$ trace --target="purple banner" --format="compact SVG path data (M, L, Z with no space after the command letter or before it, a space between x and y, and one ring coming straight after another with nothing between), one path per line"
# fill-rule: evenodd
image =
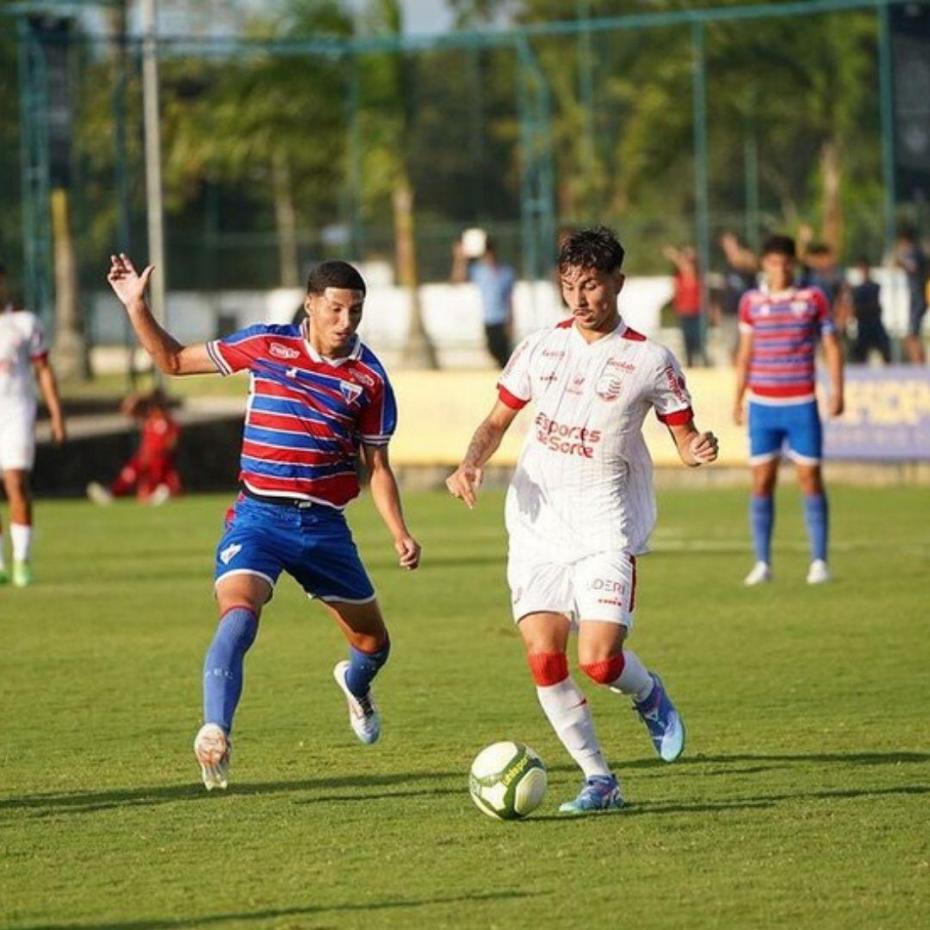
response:
M824 416L825 458L835 460L847 459L896 460L930 460L930 368L900 365L877 368L850 364L845 370L845 411L842 417L834 420ZM821 397L826 395L827 383L821 377Z

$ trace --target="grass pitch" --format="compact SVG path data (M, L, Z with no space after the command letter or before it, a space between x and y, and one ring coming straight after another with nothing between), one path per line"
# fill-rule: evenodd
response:
M921 928L930 924L930 765L927 631L930 552L926 490L832 489L834 584L812 589L805 584L806 549L797 494L786 488L779 498L774 585L749 591L739 584L749 565L745 493L731 490L663 493L653 554L642 560L633 649L662 673L689 726L689 748L676 765L660 764L628 702L583 683L632 807L618 814L575 820L557 816L558 803L577 792L579 777L540 713L508 611L500 494L487 494L472 514L441 494L407 495L408 520L424 545L424 565L415 575L402 574L368 500L357 503L349 514L391 626L395 653L376 687L386 722L381 744L363 748L352 736L330 668L345 652L337 630L284 579L247 662L245 695L237 719L231 789L208 795L200 788L190 746L198 724L201 661L215 624L211 592L212 555L228 498L191 498L154 510L127 503L100 510L80 502L40 502L35 587L0 590L0 926L17 930L80 930L442 928ZM550 788L541 810L524 822L498 824L479 813L466 794L469 762L483 745L507 737L529 742L549 764Z

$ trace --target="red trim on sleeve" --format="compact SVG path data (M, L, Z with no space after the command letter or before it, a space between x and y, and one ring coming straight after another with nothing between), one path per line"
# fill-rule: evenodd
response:
M500 400L507 406L514 410L521 410L529 401L517 397L507 390L504 386L499 384L497 387Z
M656 415L659 420L667 425L683 425L693 421L693 411L690 407L679 411L675 411L667 414L662 414L657 411Z
M622 338L632 341L646 341L646 336L628 327L623 331Z

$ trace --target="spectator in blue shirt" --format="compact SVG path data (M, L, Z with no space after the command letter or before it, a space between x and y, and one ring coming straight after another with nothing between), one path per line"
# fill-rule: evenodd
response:
M470 281L476 285L480 293L483 321L487 348L501 370L505 367L512 351L511 335L512 323L512 298L517 274L511 266L499 263L492 241L487 238L482 255L472 259L467 253L460 239L453 247L453 259L452 280L459 283Z

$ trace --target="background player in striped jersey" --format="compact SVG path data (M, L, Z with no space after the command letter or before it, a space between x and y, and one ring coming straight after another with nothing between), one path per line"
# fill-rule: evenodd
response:
M789 236L772 236L765 244L761 255L765 287L747 292L741 300L739 314L741 339L736 362L737 382L733 419L740 425L743 421L744 395L749 394L749 429L752 488L750 519L756 562L744 582L749 586L771 581L771 540L774 521L774 495L779 461L783 447L796 464L797 477L804 496L805 519L810 539L811 561L806 580L812 584L827 582L828 507L821 474L822 430L815 393L815 357L818 338L822 343L830 384L827 408L830 417L843 412L843 359L826 296L816 287L797 287L794 282L795 244Z
M563 744L586 776L580 794L560 807L564 813L579 814L618 808L624 804L617 779L606 763L585 697L568 673L566 650L570 631L577 626L579 666L594 682L631 697L662 760L673 762L684 750L685 728L661 681L624 644L633 620L637 556L645 552L656 514L652 483L652 463L642 435L642 423L651 407L668 427L683 463L694 467L717 458L717 438L696 429L684 378L672 353L624 325L616 304L623 285L623 248L609 229L575 232L564 241L559 256L561 291L571 317L554 327L532 334L516 348L499 382L497 403L475 433L462 462L446 482L451 493L473 507L484 468L519 410L533 400L537 410L508 491L505 516L509 538L508 574L514 619L519 626L541 706Z
M282 569L294 577L310 597L318 598L341 629L349 644L349 659L335 665L334 676L347 701L351 726L362 743L374 743L382 725L370 691L372 680L389 656L389 638L376 598L342 513L344 507L358 494L357 463L360 454L369 471L372 498L394 541L401 568L412 570L419 564L420 548L405 524L397 485L389 463L387 446L396 424L395 398L383 366L355 334L361 319L366 288L359 271L345 262L324 262L310 273L305 301L306 321L292 325L254 325L218 341L184 347L156 323L143 298L152 266L138 274L127 256L112 256L108 280L124 306L141 343L161 371L174 375L251 371L251 388L244 429L240 473L241 493L227 515L226 530L217 548L215 589L221 621L204 663L204 723L193 744L206 788L227 787L232 718L241 694L244 655L256 638L259 617Z

